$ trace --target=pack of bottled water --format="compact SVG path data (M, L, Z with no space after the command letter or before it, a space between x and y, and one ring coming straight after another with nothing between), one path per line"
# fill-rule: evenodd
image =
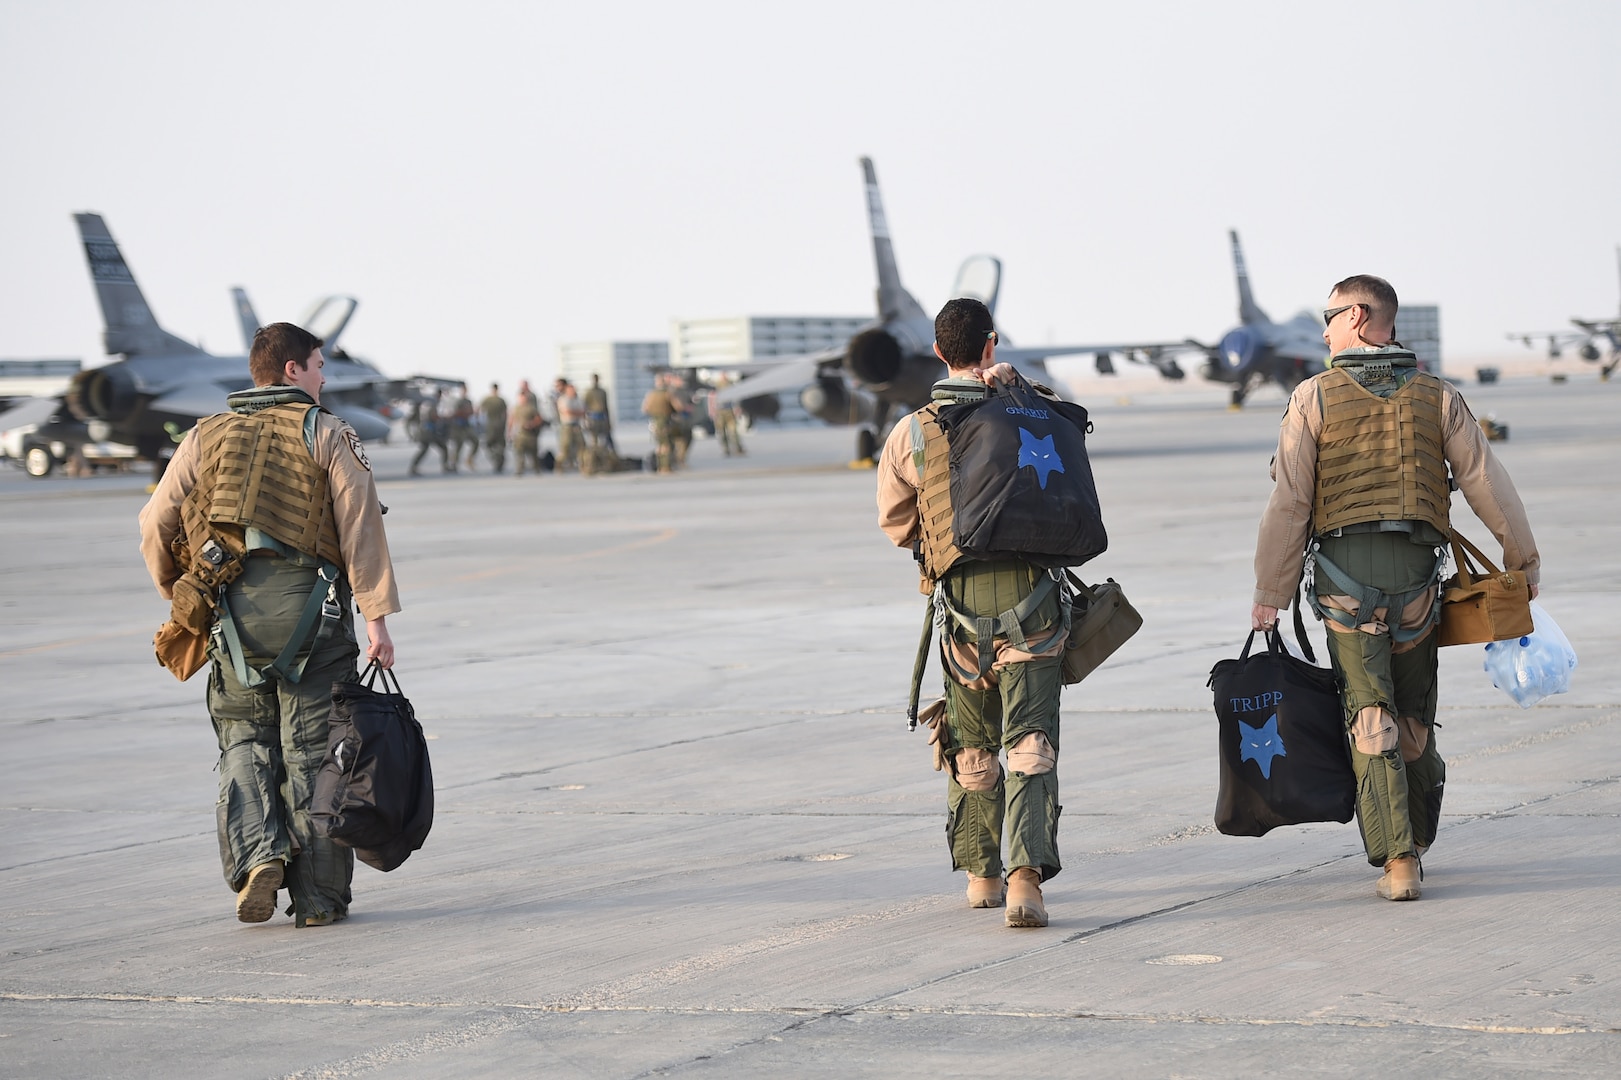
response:
M1556 623L1539 604L1533 601L1530 605L1534 626L1532 635L1486 644L1484 668L1490 676L1494 686L1505 691L1522 708L1528 708L1549 696L1566 692L1569 688L1571 674L1577 665L1577 654Z

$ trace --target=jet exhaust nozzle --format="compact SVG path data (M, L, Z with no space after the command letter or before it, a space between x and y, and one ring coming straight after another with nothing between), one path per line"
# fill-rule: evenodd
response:
M66 397L69 410L75 418L81 421L101 420L116 423L127 419L135 410L139 400L133 377L118 364L77 373L72 379Z
M874 328L857 335L849 343L846 358L846 368L859 383L869 386L880 387L887 385L901 370L903 358L901 347L894 337L882 329Z
M823 376L802 390L800 396L800 403L809 414L830 425L868 424L876 415L876 402L871 396L859 391L851 391L840 378Z

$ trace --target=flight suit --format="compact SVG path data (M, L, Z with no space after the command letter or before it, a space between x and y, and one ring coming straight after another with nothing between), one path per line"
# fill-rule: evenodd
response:
M304 667L295 679L266 667L287 643L327 561L251 527L241 537L247 552L240 575L226 587L222 620L228 612L240 641L246 670L238 672L219 621L211 641L207 700L220 751L217 819L222 866L228 887L239 892L252 868L278 858L286 863L285 883L298 922L343 918L351 901L352 851L314 834L308 812L315 777L326 751L332 683L354 680L359 649L351 614L355 605L368 620L401 610L375 485L360 439L345 422L317 408L304 414L306 448L325 477L325 501L336 536L336 581L328 595L337 611L322 615ZM173 544L183 533L183 508L208 464L200 460L199 437L194 431L179 447L140 517L142 555L160 594L169 599L182 570L174 561ZM293 386L261 387L231 395L232 411L248 415L274 405L312 406L310 398Z
M924 470L919 470L913 456L911 417L902 418L886 440L878 466L879 525L895 544L921 553L924 592L933 592L937 580L946 605L968 618L995 618L1024 604L1039 587L1045 593L1019 623L1025 641L1016 644L999 631L992 644L994 662L980 674L981 646L972 632L949 619L940 646L946 701L947 840L955 868L979 878L1000 878L1006 868L1032 868L1043 882L1062 870L1056 842L1060 805L1057 773L1062 655L1067 639L1062 593L1048 572L1020 560L982 561L959 559L950 541L950 512L938 503L950 493L939 481L946 456L945 436L931 420L944 395L975 401L985 393L983 383L951 379L936 384L934 404L918 412L926 434ZM1007 838L1007 859L1001 857L1004 830ZM998 755L1007 752L1005 770Z
M1411 518L1344 522L1322 534L1314 534L1314 506L1321 516L1320 445L1325 429L1323 390L1330 373L1323 373L1298 385L1284 415L1271 471L1275 485L1258 529L1254 603L1282 609L1292 602L1306 566L1314 567L1308 594L1327 623L1329 659L1344 681L1343 702L1358 791L1357 813L1369 862L1375 866L1424 851L1435 841L1446 770L1436 748L1437 650L1435 594L1440 570L1441 518L1432 513ZM1438 431L1418 433L1438 446L1457 488L1502 545L1505 568L1525 571L1531 584L1539 580L1540 559L1523 505L1508 474L1494 454L1461 395L1451 384L1435 379L1439 393ZM1331 358L1332 370L1350 372L1366 393L1389 402L1420 378L1413 354L1398 347L1350 349ZM1363 612L1361 600L1332 579L1318 560L1325 560L1351 582L1406 602ZM1379 711L1394 719L1394 729L1373 730ZM1365 498L1386 506L1395 493L1376 491Z

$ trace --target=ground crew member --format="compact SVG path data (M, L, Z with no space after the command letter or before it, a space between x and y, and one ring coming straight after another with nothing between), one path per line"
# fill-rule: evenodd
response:
M459 383L457 393L450 406L451 413L449 437L450 457L453 464L461 462L462 450L466 450L466 469L473 470L478 441L474 426L475 409L468 395L465 383Z
M515 457L515 475L522 476L527 466L538 475L541 471L539 456L539 437L545 422L541 416L536 396L528 389L528 385L526 381L520 385L517 402L511 413L509 424L511 442Z
M485 451L495 473L502 473L504 469L507 440L508 405L500 395L498 383L492 383L489 394L479 403L479 412L482 420Z
M323 362L320 339L290 323L275 323L257 330L249 357L255 388L229 395L230 412L203 419L181 444L140 517L142 555L161 596L178 600L208 567L228 581L218 599L209 649L212 661L207 700L220 748L218 822L225 879L236 894L236 915L242 922L266 922L275 911L278 890L287 888L298 927L323 926L345 918L351 899L353 850L314 834L308 814L315 778L326 752L332 684L356 679L357 644L351 613L356 603L367 622L368 658L390 668L395 654L384 618L400 610L375 482L360 441L350 425L319 408Z
M955 869L968 872L968 902L975 909L1007 906L1006 924L1018 928L1049 924L1039 883L1061 871L1056 844L1061 656L1067 639L1060 592L1047 572L1021 560L977 561L962 557L953 544L947 442L936 416L956 405L985 399L989 383L1012 381L1013 368L994 359L997 337L989 310L976 299L956 299L947 303L935 320L935 353L948 365L947 377L934 385L930 404L898 422L886 441L878 467L879 526L897 546L911 549L919 562L922 591L970 618L995 618L1022 607L1020 646L999 629L993 641L994 663L979 676L979 642L950 619L941 644L941 664L947 672L943 719L935 706L933 741L938 742L948 776L948 840ZM914 451L914 417L922 436L921 451ZM1008 858L1001 857L1004 819L1008 838ZM1005 772L998 756L1007 749Z
M733 405L717 405L715 393L711 393L708 399L709 414L714 425L717 438L721 443L724 456L743 455L744 451L740 438L737 412ZM730 381L724 374L717 379L715 386L716 393L730 386Z
M1541 562L1521 500L1462 397L1450 383L1418 369L1416 357L1393 339L1398 302L1394 289L1382 278L1360 275L1337 283L1323 312L1330 368L1296 387L1284 416L1272 469L1275 486L1259 527L1252 627L1268 630L1294 595L1306 567L1306 597L1326 624L1329 655L1344 683L1343 700L1358 788L1358 816L1368 860L1384 870L1375 892L1390 901L1420 898L1422 873L1418 860L1435 841L1446 769L1436 747L1438 590L1449 526L1449 471L1473 510L1502 544L1504 568L1525 571L1536 596Z
M671 373L666 376L668 393L673 410L670 419L670 438L672 447L674 468L685 468L693 436L693 402L691 394L681 376Z
M556 403L558 424L559 457L558 470L577 470L580 465L580 456L584 443L582 426L586 416L586 411L573 384L559 379L559 393Z
M641 408L642 413L649 417L649 426L655 449L657 473L667 474L673 470L674 454L671 433L671 419L675 411L669 392L664 387L663 377L655 380L654 388L645 395Z
M447 442L450 411L442 390L436 390L432 401L422 403L418 432L418 450L409 467L409 476L420 476L419 466L430 449L437 448L441 458L442 472L456 472L456 462L450 457Z
M582 402L585 410L586 432L593 451L611 456L617 455L612 434L612 422L608 392L602 388L599 375L594 372L591 376L591 384L582 397Z

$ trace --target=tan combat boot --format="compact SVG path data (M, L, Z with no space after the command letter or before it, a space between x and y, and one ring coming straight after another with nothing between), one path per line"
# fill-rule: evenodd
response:
M994 908L1003 906L1006 890L1004 879L1000 876L992 877L978 877L970 873L968 879L967 897L970 908Z
M1048 918L1039 884L1039 874L1034 868L1022 867L1013 871L1008 879L1006 925L1010 927L1044 927L1048 925Z
M1411 855L1387 860L1383 875L1377 885L1377 893L1380 897L1395 901L1420 899L1421 893L1421 872L1418 859Z
M275 911L277 893L283 883L284 865L281 860L273 860L251 868L245 885L238 894L236 909L238 920L247 923L257 923L269 920Z

